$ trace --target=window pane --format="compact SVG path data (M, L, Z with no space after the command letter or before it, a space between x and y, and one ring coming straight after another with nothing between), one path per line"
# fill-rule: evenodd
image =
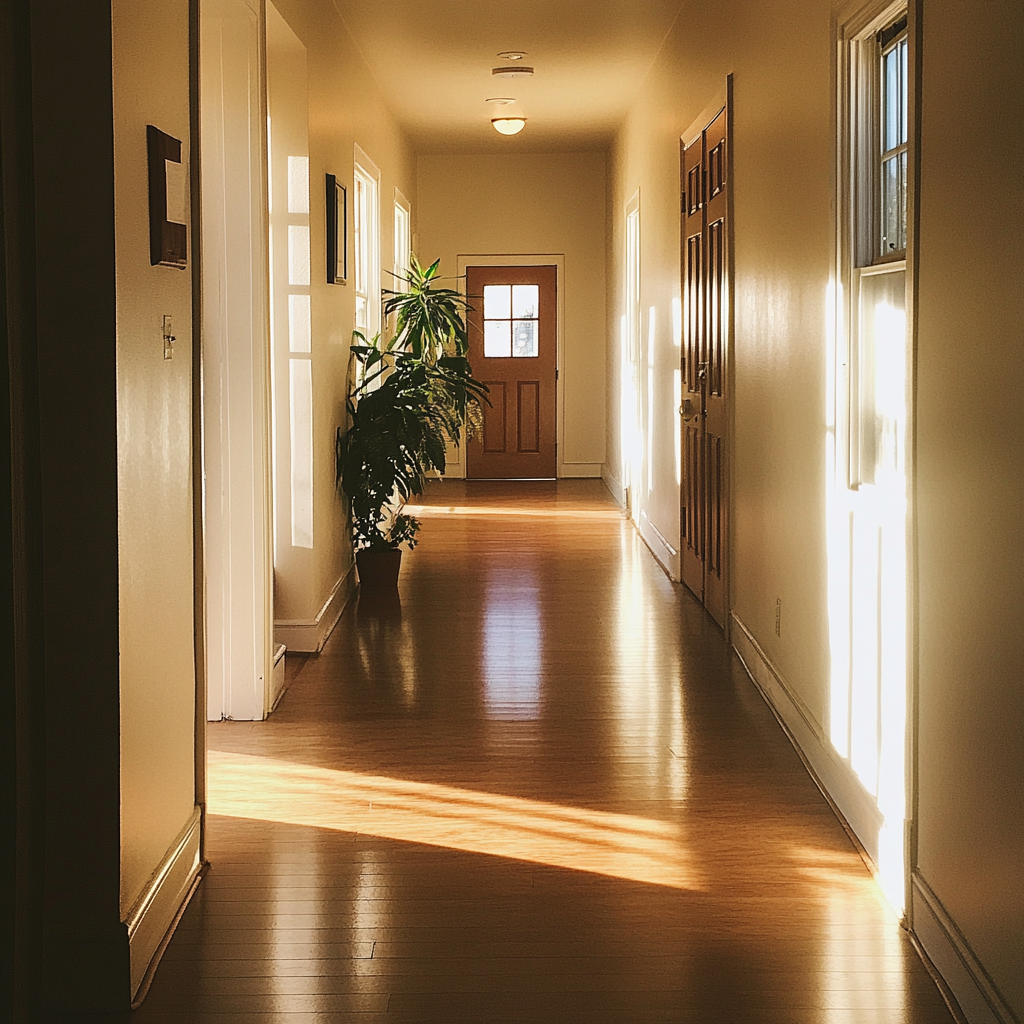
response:
M367 229L366 219L365 186L361 179L356 175L354 183L354 265L355 289L357 293L366 294L366 258L365 245Z
M908 40L904 39L899 45L901 72L901 144L907 143L909 134L908 123L908 98L909 94L908 77L908 55L909 51Z
M484 320L497 319L508 319L511 315L511 285L484 285Z
M905 150L898 158L899 168L898 194L899 198L898 245L899 250L905 250L907 246L907 218L908 200L907 191L908 169L908 154Z
M900 48L898 45L883 58L884 66L883 152L887 152L902 144L900 118L902 111L902 101L900 85Z
M907 154L905 151L883 162L882 173L882 255L889 255L906 250L907 169Z
M523 357L530 358L538 356L538 346L537 329L538 325L536 320L517 320L512 322L512 356L517 357Z
M855 482L871 484L878 483L880 473L901 471L903 462L900 424L905 420L906 352L905 271L864 275L859 279L859 309L854 366L854 397L852 413L855 418L855 427L851 440L854 446L852 464Z
M506 358L512 355L512 341L511 322L507 320L499 321L485 321L484 328L484 356L490 358ZM485 312L487 300L485 287Z
M898 200L899 186L899 158L895 157L883 162L882 176L882 254L887 255L899 250L899 204Z
M517 319L531 319L538 317L539 293L539 285L514 285L512 289L512 316Z
M307 294L292 294L288 296L289 314L289 347L292 352L311 353L311 297Z

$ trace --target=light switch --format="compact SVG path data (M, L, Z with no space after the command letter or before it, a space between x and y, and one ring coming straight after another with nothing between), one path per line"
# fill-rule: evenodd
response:
M173 358L173 342L176 340L173 331L173 319L171 315L164 315L162 324L163 344L163 356L165 360L169 360Z

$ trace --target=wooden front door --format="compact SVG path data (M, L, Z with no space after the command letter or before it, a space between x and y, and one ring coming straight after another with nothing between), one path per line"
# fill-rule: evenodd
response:
M684 583L699 597L713 617L724 627L726 614L728 498L727 489L728 359L731 318L730 283L727 109L723 107L682 152L681 256L684 315L682 418L683 485L681 491L682 574Z
M485 406L483 428L467 446L467 476L476 479L519 479L556 477L556 266L535 266L531 267L467 267L467 295L473 308L468 317L470 357L475 377L489 386L491 406Z

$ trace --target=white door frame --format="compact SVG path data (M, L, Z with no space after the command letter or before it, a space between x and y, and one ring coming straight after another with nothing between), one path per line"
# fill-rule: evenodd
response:
M208 719L261 720L270 712L272 673L272 519L270 450L270 373L267 234L265 12L262 0L204 0L200 8L201 32L207 36L201 94L202 258L203 403L202 407L204 475L203 500ZM239 44L236 21L246 21L245 52L234 50L232 66L216 44ZM250 131L238 133L237 118L243 109Z

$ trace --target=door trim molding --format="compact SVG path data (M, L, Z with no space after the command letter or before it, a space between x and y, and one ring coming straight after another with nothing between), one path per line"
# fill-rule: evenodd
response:
M555 266L556 274L556 477L600 476L599 468L588 463L563 463L565 406L564 397L564 377L562 370L564 363L564 298L565 254L458 254L457 259L457 273L461 282L469 266ZM458 463L450 460L446 476L463 480L466 476L466 461L464 447L457 450Z
M682 143L685 149L697 142L704 131L710 126L722 110L729 106L731 74L726 83L698 116L681 135Z

